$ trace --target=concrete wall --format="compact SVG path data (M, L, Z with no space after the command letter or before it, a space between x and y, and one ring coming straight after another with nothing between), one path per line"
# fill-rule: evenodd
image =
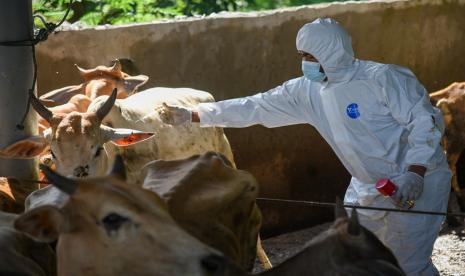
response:
M155 86L191 87L211 92L217 100L249 95L272 88L291 78L301 75L300 60L295 48L295 37L298 29L305 23L319 17L333 17L342 23L352 35L355 52L358 58L402 65L411 68L430 91L444 87L454 81L464 81L465 63L465 0L409 1L384 1L352 2L316 5L263 13L227 14L201 19L191 19L116 27L101 27L76 31L64 31L52 36L38 47L39 77L39 92L44 93L52 89L81 82L73 63L85 68L107 63L116 58L132 58L143 74L151 76L147 87ZM261 196L311 200L334 201L335 194L342 195L350 177L326 144L312 127L305 125L268 129L258 126L242 129L226 129L235 154L238 167L252 172L258 179L261 185ZM289 229L331 219L331 209L262 205L265 217L265 232Z

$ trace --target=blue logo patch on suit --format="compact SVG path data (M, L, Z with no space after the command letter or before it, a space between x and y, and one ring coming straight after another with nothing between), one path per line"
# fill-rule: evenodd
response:
M352 119L356 119L361 116L358 110L358 105L356 103L352 103L348 105L346 109L347 115Z

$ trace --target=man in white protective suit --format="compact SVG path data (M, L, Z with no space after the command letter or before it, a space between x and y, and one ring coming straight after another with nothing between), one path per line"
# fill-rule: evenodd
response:
M307 123L315 127L329 144L352 176L345 198L345 203L392 208L394 200L401 204L411 200L415 202L413 210L446 211L451 175L440 141L444 128L443 118L440 112L430 104L428 93L410 70L399 66L355 59L351 43L351 38L344 28L333 19L318 19L305 25L299 30L296 40L297 51L302 55L302 68L304 76L290 80L271 90L251 96L212 103L201 103L193 110L168 105L165 110L172 116L165 116L165 122L175 125L191 122L200 122L201 127L245 127L256 124L273 127ZM432 249L444 218L440 216L409 214L393 212L359 210L360 219L363 225L372 231L393 251L401 266L408 275L439 275L431 260ZM376 181L387 177L399 187L392 199L382 196L375 188Z

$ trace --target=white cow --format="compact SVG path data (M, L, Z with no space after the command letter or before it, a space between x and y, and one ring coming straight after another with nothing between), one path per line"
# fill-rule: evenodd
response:
M117 153L121 155L125 161L128 175L129 182L143 183L140 177L140 168L146 163L156 159L162 159L166 160L181 159L209 151L214 151L222 153L234 164L233 155L228 141L221 128L200 128L198 124L187 124L179 126L174 126L163 123L160 116L171 116L163 109L163 104L193 107L202 102L214 102L212 95L206 92L188 88L170 88L158 87L143 91L121 100L117 100L107 116L103 119L102 124L107 126L139 130L145 132L154 132L154 137L146 141L129 147L119 146L112 143L105 144L105 148L109 156L113 156ZM88 109L90 113L95 112L102 107L107 100L108 96L101 96L92 102Z

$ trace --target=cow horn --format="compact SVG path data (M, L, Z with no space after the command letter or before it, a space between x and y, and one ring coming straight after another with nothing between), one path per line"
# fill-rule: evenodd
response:
M76 64L75 65L75 66L79 71L82 76L89 74L91 71L91 69L89 69L87 70L80 67Z
M122 156L118 154L119 155L116 155L112 170L111 169L110 175L114 176L122 180L126 180L126 170L124 162Z
M107 114L109 113L115 102L117 94L117 89L115 88L110 96L105 102L96 112L96 114L99 120L102 121Z
M361 226L360 226L358 218L358 214L355 208L352 209L352 210L350 219L349 219L347 231L350 235L356 236L360 234L360 230Z
M347 217L347 213L343 205L343 203L339 197L336 197L335 215L336 220L338 218Z
M49 181L56 187L60 190L69 195L73 195L77 189L78 187L78 182L72 179L70 179L59 174L55 172L47 166L43 164L39 164L39 167L43 172Z
M30 102L33 107L37 113L49 123L51 123L52 117L53 117L53 113L42 104L33 93L30 93Z
M122 68L121 64L119 60L120 59L116 59L115 58L114 63L111 69L112 72L121 72Z

